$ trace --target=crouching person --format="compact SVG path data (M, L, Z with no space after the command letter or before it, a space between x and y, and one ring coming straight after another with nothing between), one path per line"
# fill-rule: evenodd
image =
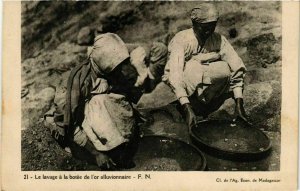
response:
M166 65L163 80L168 84L175 94L180 105L179 109L185 117L190 130L192 126L196 125L198 120L202 118L207 118L208 115L220 108L226 99L230 98L234 98L236 103L235 110L235 118L244 123L251 126L245 111L243 103L243 99L244 77L246 72L246 68L243 62L226 38L218 33L214 32L219 18L219 13L215 5L206 3L191 10L191 14L192 28L178 32L171 41L168 47L169 55L168 61Z
M127 44L127 48L128 48L130 52L130 56L131 64L137 69L138 75L137 81L134 86L143 88L145 93L149 93L153 91L157 85L159 83L162 81L162 77L164 73L164 69L167 61L167 55L168 51L167 46L160 42L154 42L150 44Z
M138 145L139 132L137 126L137 113L133 108L131 103L136 103L141 95L141 91L134 87L137 76L136 69L131 65L128 50L123 42L117 35L110 33L106 33L96 37L94 41L94 45L91 51L87 62L73 69L68 80L66 104L65 108L64 121L66 141L71 150L72 154L76 157L85 157L85 155L90 155L95 163L103 169L126 168L132 166L132 159Z

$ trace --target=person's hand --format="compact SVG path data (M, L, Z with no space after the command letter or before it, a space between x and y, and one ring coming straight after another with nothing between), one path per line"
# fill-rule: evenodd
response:
M195 115L191 105L188 103L182 105L185 116L185 118L189 128L189 133L191 130L192 126L198 125L197 124L197 120L196 115Z
M192 59L197 60L199 62L203 63L208 62L212 62L220 59L220 57L221 57L219 53L215 52L211 52L209 53L201 53L197 55L192 57Z
M104 154L102 153L100 153L96 155L96 162L99 168L100 167L102 169L110 169L116 167L116 165L111 158Z
M238 122L240 121L244 123L249 126L252 126L252 123L249 122L248 116L247 116L244 108L243 99L241 98L236 98L235 101L236 102L235 111L236 120L234 120Z

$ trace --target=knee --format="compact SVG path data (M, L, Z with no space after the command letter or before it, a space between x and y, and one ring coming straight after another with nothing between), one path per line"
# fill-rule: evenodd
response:
M91 99L90 102L101 102L107 98L107 94L96 94L98 95L94 95Z
M224 80L230 78L231 74L230 68L227 62L222 61L218 61L216 62L212 62L209 67L210 73L211 78L217 80Z

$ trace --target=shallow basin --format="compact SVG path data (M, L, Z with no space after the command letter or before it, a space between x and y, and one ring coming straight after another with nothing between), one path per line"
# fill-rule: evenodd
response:
M246 126L242 123L232 123L231 121L221 120L210 120L206 121L198 122L197 126L192 127L191 133L191 137L192 141L200 150L217 157L232 160L242 160L240 161L249 160L257 160L266 157L270 153L271 149L271 142L269 138L260 130L256 128L252 127Z
M200 171L205 170L206 166L206 161L202 153L195 147L187 143L180 140L168 137L155 135L149 135L141 138L138 150L134 158L135 167L129 170L136 171Z

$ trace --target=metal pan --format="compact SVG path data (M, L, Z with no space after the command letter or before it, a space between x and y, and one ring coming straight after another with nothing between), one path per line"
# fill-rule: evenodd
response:
M137 171L201 171L205 170L206 166L206 160L200 150L193 146L187 143L180 140L168 137L156 135L149 135L141 138L138 150L133 160L135 164L135 167L128 170Z
M192 127L190 135L193 143L202 151L219 158L240 161L258 160L268 156L271 150L271 142L269 138L261 130L252 127L246 126L242 123L238 123L234 124L230 121L222 120L207 120L207 121L198 122L197 126Z

